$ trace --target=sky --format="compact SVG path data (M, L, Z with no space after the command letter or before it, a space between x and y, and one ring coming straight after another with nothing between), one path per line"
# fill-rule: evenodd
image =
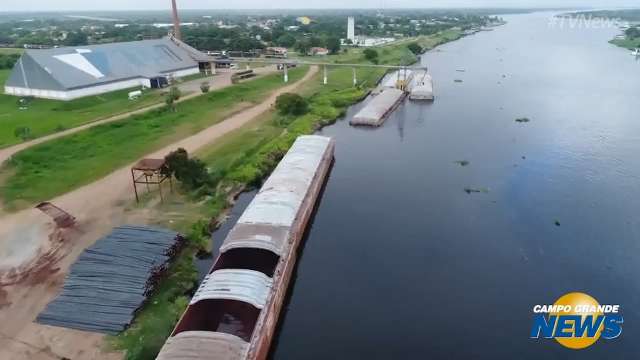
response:
M348 0L312 0L308 1L292 0L236 0L232 1L212 0L178 0L179 7L183 9L256 9L268 8L272 9L293 8L405 8L454 7L556 7L591 7L602 8L625 7L640 7L640 1L636 0ZM50 11L54 10L67 11L104 10L158 10L167 9L170 5L170 0L118 0L98 1L76 0L0 0L0 11Z

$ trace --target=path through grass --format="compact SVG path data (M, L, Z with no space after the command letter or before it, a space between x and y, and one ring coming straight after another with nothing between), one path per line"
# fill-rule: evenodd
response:
M176 113L165 109L158 109L113 122L99 125L83 131L36 145L18 153L0 170L0 180L3 174L9 174L0 185L0 194L7 209L16 209L57 196L100 178L121 167L155 150L193 134L224 119L236 111L260 102L269 96L272 91L284 85L280 74L272 74L178 103ZM290 81L294 82L301 78L308 68L302 67L290 71Z

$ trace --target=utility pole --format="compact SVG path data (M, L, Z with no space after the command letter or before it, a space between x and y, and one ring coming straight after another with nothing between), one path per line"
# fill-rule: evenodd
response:
M323 70L324 74L323 79L323 84L326 85L327 85L328 80L327 73L327 67L328 66L324 65Z
M353 85L354 87L357 86L356 68L357 67L354 67L352 68L353 74Z
M172 13L174 29L174 37L179 40L181 40L180 21L178 16L178 12L176 2L176 0L172 0Z

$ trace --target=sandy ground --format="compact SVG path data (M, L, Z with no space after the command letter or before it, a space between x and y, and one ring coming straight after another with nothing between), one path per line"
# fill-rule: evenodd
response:
M129 116L141 113L164 106L164 103L159 103L128 112L113 116L45 136L5 148L0 149L0 164L9 159L12 155L29 147L54 139L71 134L102 124L120 120ZM190 92L177 101L180 102L202 95L199 87L203 81L207 81L211 84L210 91L221 89L232 85L231 80L231 75L235 72L224 69L219 69L217 74L213 77L205 79L198 79L185 82L177 85L183 93ZM270 67L255 68L254 72L260 75L276 72L275 66L268 66Z
M112 227L128 223L146 223L148 215L145 211L125 212L126 207L134 200L130 171L132 163L95 182L58 197L49 201L76 216L79 225L72 230L55 230L53 224L45 215L34 208L0 216L0 359L118 359L120 355L101 351L103 336L99 334L76 331L32 323L36 316L58 292L68 269L84 249L109 232ZM262 103L242 111L196 134L148 155L144 158L161 158L171 151L181 147L191 153L232 131L250 122L253 118L270 109L278 95L284 92L291 92L303 82L308 80L319 70L313 66L302 79L277 91Z

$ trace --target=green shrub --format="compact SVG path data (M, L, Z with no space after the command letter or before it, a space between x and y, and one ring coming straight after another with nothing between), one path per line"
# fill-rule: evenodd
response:
M202 82L200 85L201 92L204 93L208 93L210 89L210 85L209 82Z
M285 93L278 96L276 100L276 108L280 114L285 115L290 115L299 116L305 114L309 109L309 105L306 99L297 94L289 93Z
M412 42L408 44L407 47L413 54L417 55L421 54L424 50L417 42Z
M365 59L375 64L377 64L379 55L377 51L373 49L368 48L363 51L365 58Z
M171 108L174 112L175 110L175 102L180 99L181 95L181 91L176 87L174 86L170 88L170 89L167 93L165 98L165 102L169 108Z
M23 140L24 141L28 140L32 138L32 135L31 128L24 126L20 126L15 128L14 133L15 137L17 137Z
M212 185L212 178L209 174L204 163L198 159L189 158L187 151L181 147L177 150L172 152L165 157L166 165L165 174L176 177L188 190L195 190L206 185Z

